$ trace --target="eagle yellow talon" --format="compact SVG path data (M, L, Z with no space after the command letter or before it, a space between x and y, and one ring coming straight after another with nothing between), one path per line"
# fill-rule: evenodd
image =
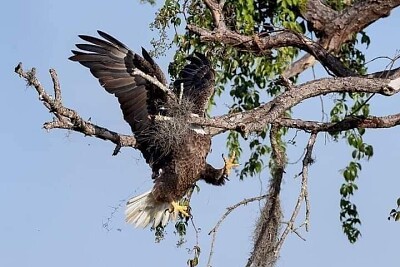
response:
M232 157L226 158L224 156L224 164L225 162L224 170L224 174L225 176L229 176L231 169L239 166L239 164L234 163L236 158L236 155L234 151L231 156Z
M174 201L171 204L172 207L171 208L170 212L174 214L175 217L179 213L185 217L190 217L189 211L189 207L184 205L180 205L180 204Z

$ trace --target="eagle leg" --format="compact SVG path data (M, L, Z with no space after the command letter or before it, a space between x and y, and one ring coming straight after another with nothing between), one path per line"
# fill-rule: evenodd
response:
M234 151L231 156L232 157L227 158L223 157L225 165L224 166L223 175L224 177L228 177L232 169L239 166L239 164L234 163L236 158L236 155Z
M189 206L187 205L182 204L182 205L179 203L174 201L170 203L172 204L171 205L170 211L173 215L175 219L179 213L180 214L187 218L190 217L189 210Z

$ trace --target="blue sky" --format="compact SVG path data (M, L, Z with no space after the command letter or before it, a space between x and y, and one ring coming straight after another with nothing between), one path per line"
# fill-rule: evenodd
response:
M105 266L184 266L190 255L185 248L192 248L195 243L193 229L188 231L188 241L180 249L175 246L177 239L170 226L166 240L158 244L154 243L153 233L148 230L135 229L124 223L123 209L119 209L114 215L110 224L111 230L107 232L102 226L117 205L123 204L127 198L148 190L152 185L150 170L136 150L125 149L116 157L111 156L114 146L108 142L60 130L44 131L40 126L53 118L38 101L38 96L12 71L21 60L25 68L36 67L38 76L43 85L51 92L51 82L47 69L56 68L61 82L64 105L77 110L85 118L91 117L92 121L113 130L129 134L129 128L123 120L116 100L105 92L85 68L67 60L79 34L95 34L98 28L110 33L137 51L142 47L150 47L149 41L156 34L148 29L157 8L132 0L110 1L26 1L18 0L5 2L0 12L0 24L2 28L0 75L2 82L2 95L0 102L2 121L0 140L2 146L0 185L0 266ZM334 142L320 134L314 153L317 162L310 168L311 232L302 234L308 241L302 241L295 235L289 235L283 249L278 266L397 266L398 244L400 225L386 219L400 192L400 184L398 163L400 159L399 129L371 130L364 139L375 147L375 156L363 165L358 191L355 198L362 220L362 238L354 245L349 244L341 229L339 218L339 188L342 181L340 171L350 158L350 151L343 142ZM202 250L200 266L204 266L209 252L210 239L207 234L228 206L248 197L257 196L267 183L269 177L266 173L261 176L240 181L233 176L225 187L219 188L201 185L201 193L194 195L192 206L197 226L201 228L200 244ZM213 266L244 266L251 247L252 232L259 209L258 204L254 203L234 211L221 227L217 238ZM400 26L400 10L395 10L390 17L380 21L366 30L373 40L367 52L367 60L382 55L393 56L399 48L398 24ZM290 164L283 184L282 201L285 214L290 214L299 192L299 179L292 178L302 169L300 165ZM377 96L372 102L372 113L382 115L399 112L399 97L387 98ZM209 162L216 166L222 166L221 153L227 153L223 135L214 139ZM297 113L308 118L315 116L320 117L320 105L318 98L305 104ZM296 146L290 147L290 161L294 162L300 157L307 138L305 134L299 133ZM165 71L173 51L166 56L157 60ZM387 63L382 60L369 64L372 71L381 69ZM214 113L219 115L227 99L221 98Z

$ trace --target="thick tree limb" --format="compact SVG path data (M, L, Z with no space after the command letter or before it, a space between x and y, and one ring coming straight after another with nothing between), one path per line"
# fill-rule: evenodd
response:
M361 31L374 22L381 18L388 16L393 9L400 5L400 0L375 0L357 1L340 12L334 10L324 4L319 0L308 0L306 8L300 12L304 19L311 24L312 28L316 31L319 37L318 44L329 52L337 52L344 43L352 38L352 35ZM288 78L298 75L309 67L313 66L316 61L314 55L311 53L302 57L293 63L282 75Z
M194 33L199 35L202 41L221 43L257 53L286 46L294 46L308 53L290 66L282 75L288 78L295 76L314 65L316 59L336 75L341 77L352 76L356 74L345 68L342 64L331 52L337 52L341 45L352 38L352 35L359 32L380 18L388 16L391 10L400 5L400 0L373 0L359 1L339 12L332 9L324 4L319 0L308 0L305 9L300 12L303 18L311 24L318 34L319 38L317 41L313 41L298 33L286 30L267 36L246 36L230 30L225 25L222 10L222 4L212 0L204 1L212 12L215 26L213 30L201 28L195 25L188 25L187 28Z
M312 27L315 31L319 32L324 30L326 25L332 21L337 17L339 13L323 3L322 1L318 0L308 0L306 3L306 8L302 9L300 9L300 12L303 18L310 23Z
M255 53L260 53L275 48L291 46L297 47L311 54L319 60L325 66L336 75L342 77L351 76L355 76L356 74L350 70L344 67L342 63L334 56L326 51L321 45L302 35L290 30L283 30L273 35L261 37L257 36L246 36L227 29L216 29L212 31L193 25L188 25L187 28L194 33L198 34L201 40L207 42L223 43L227 45L234 46L240 49L254 52Z
M400 77L393 80L387 79L380 79L376 78L372 79L356 77L349 77L345 78L326 78L305 83L283 93L279 96L267 103L250 111L229 114L212 118L214 119L192 118L190 122L219 129L210 129L209 133L213 135L229 130L235 130L247 134L251 132L261 132L267 124L281 121L286 127L292 127L288 124L292 122L295 129L300 125L307 126L307 130L312 130L318 127L322 131L336 131L337 127L331 124L306 123L298 120L285 120L280 118L285 111L305 100L320 95L324 95L329 93L354 92L374 93L389 96L393 95L399 92L400 88ZM375 117L370 117L362 123L367 126L380 125L379 128L385 127L385 122L390 123L387 125L397 125L397 114L390 117L381 117L380 119ZM353 121L351 125L356 125ZM346 123L350 122L349 118Z
M339 122L326 122L310 121L298 119L282 118L277 118L273 123L280 126L289 128L302 130L308 132L324 132L333 133L359 128L371 129L390 128L400 125L400 113L391 115L378 117L374 116L362 117L364 116L350 116L345 118ZM235 127L217 128L221 127L221 123L217 120L223 117L210 118L212 119L200 120L197 124L208 126L208 134L215 135L230 130L244 132L245 128ZM264 126L253 130L256 132L262 131L266 127ZM198 121L197 117L194 121Z
M334 36L329 42L327 49L330 51L337 51L342 44L351 38L351 35L360 31L380 18L389 16L391 10L400 5L400 0L366 0L364 1L357 1L340 12L333 21L325 24L324 35L329 36Z
M206 5L210 10L213 17L213 19L214 23L217 28L225 29L226 27L222 11L224 4L225 1L221 1L218 3L217 1L213 0L204 0L204 2Z
M309 54L306 54L291 64L282 74L283 77L290 78L300 74L301 73L310 67L314 66L316 62L316 61L315 57Z

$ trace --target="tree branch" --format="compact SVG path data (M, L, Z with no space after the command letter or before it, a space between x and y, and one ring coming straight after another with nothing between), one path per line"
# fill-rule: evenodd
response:
M217 223L213 228L208 234L213 236L212 237L211 246L209 256L207 263L207 267L211 267L211 263L212 257L214 253L214 249L217 232L220 226L230 213L240 206L256 201L260 201L265 198L266 198L267 195L263 195L261 196L245 199L229 207L227 207L227 211L225 212Z
M325 5L319 0L309 0L306 7L301 13L304 19L310 23L320 38L316 43L328 52L337 52L340 48L342 44L351 39L353 34L360 32L372 23L383 17L387 17L391 11L393 9L400 5L400 0L375 0L357 1L343 10L342 12L338 12ZM316 56L311 53L304 56L292 63L282 75L288 78L296 76L308 68L314 65Z
M57 128L71 130L82 133L86 136L94 136L101 139L110 141L117 145L112 155L116 155L121 147L129 147L136 148L136 140L133 136L123 135L99 126L81 118L76 111L63 106L62 101L60 84L55 70L50 69L50 73L54 87L54 98L48 94L36 77L35 69L34 68L30 71L25 72L22 67L22 63L19 63L15 70L18 75L26 80L28 86L33 86L36 90L39 96L39 99L48 110L55 115L52 122L46 122L43 127L47 130Z
M267 124L274 123L283 124L284 126L308 130L323 131L341 131L337 124L321 123L296 120L292 120L280 118L285 111L295 106L301 102L309 98L330 93L349 92L356 92L375 93L388 96L394 95L400 91L400 77L393 80L387 79L380 79L376 78L372 79L357 77L349 77L345 78L326 78L305 83L297 86L283 93L269 102L252 110L243 112L233 113L208 119L192 117L189 122L210 127L207 133L215 135L228 130L232 130L240 132L246 135L252 132L261 132ZM369 128L376 128L391 127L398 124L398 115L393 115L384 117L369 117L362 120L353 120L349 118L344 121L341 125L353 126L358 123L362 123Z
M394 80L398 78L400 78L400 66L399 68L391 69L377 72L366 75L365 77L370 78L386 78ZM398 58L394 59L392 61L394 64L394 61L398 59Z
M310 54L306 54L291 64L282 74L283 77L290 78L300 74L301 73L310 67L315 66L313 65L317 62L316 61L315 57Z
M309 207L307 186L308 182L308 168L313 162L312 155L312 151L317 137L317 133L312 133L310 137L306 148L306 152L302 162L303 166L301 174L302 176L301 188L294 210L288 223L277 244L275 250L276 258L279 254L282 246L289 232L294 230L294 224L300 210L303 199L306 203L306 216L304 224L308 232L309 217L310 209Z
M188 25L187 28L192 32L199 35L201 40L206 42L223 43L227 45L236 47L236 48L256 53L260 53L275 48L293 46L301 49L311 54L319 60L319 61L336 75L341 77L354 76L357 74L348 69L334 56L327 51L318 43L302 35L290 30L284 30L280 31L275 34L262 37L258 36L246 36L227 29L223 29L217 28L212 31L193 25Z
M394 80L377 78L371 79L357 77L341 78L326 78L299 85L285 92L271 101L253 110L239 113L234 113L212 118L191 117L188 122L206 127L207 134L216 135L231 129L245 134L262 131L267 124L274 123L281 126L316 132L337 132L355 128L389 128L400 124L400 113L381 117L348 117L338 123L324 123L313 121L306 121L298 119L281 118L280 116L288 109L309 98L335 92L359 92L378 93L384 95L393 95L400 90L400 68L386 72ZM108 140L117 145L113 155L117 154L121 147L136 147L136 139L132 136L118 133L92 123L81 118L76 111L63 106L60 86L55 70L49 70L54 86L54 98L47 93L36 77L35 69L25 72L22 68L22 63L16 67L15 72L25 79L28 85L35 88L43 104L54 116L53 121L44 123L43 127L47 130L56 128L76 131L88 136L94 136L104 140ZM383 71L371 75L375 76L382 75ZM152 82L151 76L148 81Z
M325 123L313 121L307 121L296 119L288 119L284 118L278 119L275 123L285 127L294 128L304 130L310 132L325 132L332 133L337 132L344 131L357 128L373 129L382 128L390 128L395 126L400 125L400 113L391 115L378 117L374 116L362 117L364 116L350 116L345 118L341 121L336 123Z
M350 39L352 34L359 32L375 21L383 17L386 17L390 14L391 10L400 5L400 0L367 0L363 1L357 1L340 12L331 23L327 23L324 32L325 36L333 36L328 45L328 51L337 51L343 43Z
M300 13L305 20L309 22L314 30L318 32L323 31L328 23L329 23L338 16L338 12L326 5L321 1L319 0L308 0L304 9L300 9Z
M213 19L214 23L217 28L225 29L226 27L222 10L223 10L224 2L225 1L220 1L220 3L219 3L215 0L204 0L204 2L206 5L210 10L213 17Z

